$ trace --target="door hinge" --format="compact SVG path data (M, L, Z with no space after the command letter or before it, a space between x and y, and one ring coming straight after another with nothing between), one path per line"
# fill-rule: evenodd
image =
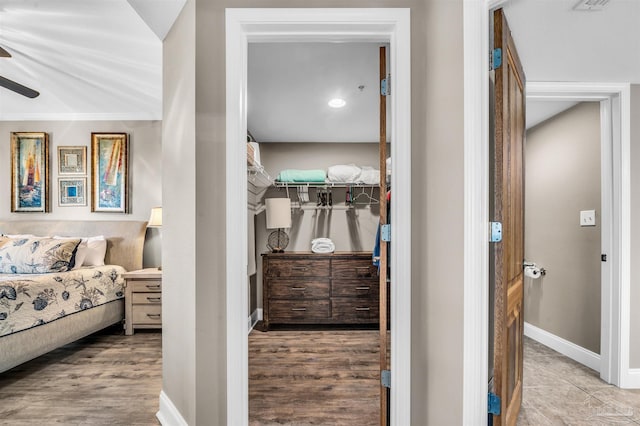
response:
M389 224L385 224L381 226L381 240L385 242L390 242L391 240L391 225Z
M502 49L500 48L494 48L490 53L489 58L490 66L490 70L494 70L498 68L502 65Z
M490 222L490 242L501 242L502 240L502 226L501 222Z
M381 373L381 384L383 387L390 388L391 386L391 374L390 370L382 370Z
M391 91L391 78L389 74L386 79L381 80L381 95L384 96L389 96Z
M500 397L489 391L488 396L488 412L489 414L500 415L501 411L501 402Z

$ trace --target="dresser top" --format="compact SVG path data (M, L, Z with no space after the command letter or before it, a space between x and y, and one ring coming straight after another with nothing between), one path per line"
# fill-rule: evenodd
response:
M315 253L310 251L306 251L302 252L300 250L299 252L295 252L273 253L269 252L267 253L263 253L262 256L265 256L277 258L279 257L284 258L307 257L330 258L337 258L360 257L372 257L372 252L368 252L364 251L360 252L347 252L345 251L341 252L337 251L332 253Z

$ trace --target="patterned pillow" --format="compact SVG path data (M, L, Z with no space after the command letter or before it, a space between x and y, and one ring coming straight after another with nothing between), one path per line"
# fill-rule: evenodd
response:
M8 240L9 242L9 237L2 235L0 235L0 247L2 247Z
M64 272L73 268L75 260L75 254L81 239L60 240L44 237L33 237L29 238L19 238L11 239L0 247L0 273L9 273L18 274Z

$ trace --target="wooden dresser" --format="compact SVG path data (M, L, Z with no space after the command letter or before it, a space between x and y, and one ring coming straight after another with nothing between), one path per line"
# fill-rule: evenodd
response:
M379 324L379 284L377 267L372 265L372 256L370 252L319 254L308 252L292 252L288 253L271 253L263 254L263 313L264 329L268 330L271 324Z

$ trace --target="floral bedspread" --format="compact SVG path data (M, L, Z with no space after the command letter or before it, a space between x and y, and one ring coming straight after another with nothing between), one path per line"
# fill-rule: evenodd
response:
M107 265L80 269L61 273L37 274L0 274L0 336L11 334L53 321L68 315L124 297L124 280L122 275L125 271L121 266Z

